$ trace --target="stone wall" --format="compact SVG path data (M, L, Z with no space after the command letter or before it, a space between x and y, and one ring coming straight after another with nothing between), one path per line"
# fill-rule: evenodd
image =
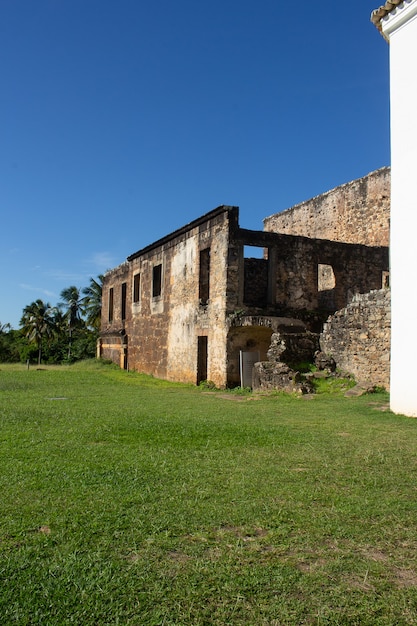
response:
M390 354L391 294L389 289L383 289L365 294L358 294L354 296L352 302L329 318L320 337L320 346L322 351L334 359L338 368L343 372L352 374L358 383L364 383L382 387L389 390L390 374Z
M108 358L124 367L167 379L198 384L199 379L209 379L219 386L226 385L226 346L227 328L225 315L226 303L227 257L230 225L237 222L237 207L219 207L200 218L128 257L127 262L107 273L103 283L103 301L100 352L103 358Z
M250 277L250 282L254 283L254 275L244 271L256 260L246 259L243 263L243 251L245 246L256 246L264 248L268 263L267 271L268 289L266 296L266 308L264 296L259 302L258 307L264 310L264 314L287 316L293 311L325 309L330 313L342 308L349 302L355 293L362 293L381 288L389 265L388 248L355 244L261 231L252 231L244 229L237 229L232 234L229 244L228 269L228 293L227 304L228 312L244 307L246 314L260 314L252 309L257 307L254 299L245 302L245 277ZM331 279L324 280L323 274L324 265ZM250 286L250 290L254 296L257 290Z
M209 379L220 387L239 383L239 351L258 351L265 361L273 328L254 321L254 316L277 318L295 316L321 319L348 304L355 293L364 293L381 287L384 273L388 270L388 249L263 231L246 230L239 227L237 207L221 206L128 257L125 263L107 273L104 279L100 353L123 367L137 370L165 379L195 383ZM264 259L253 259L244 257L245 246L263 247ZM240 328L231 328L230 322L243 316L253 322Z
M370 173L364 177L345 184L323 194L301 203L279 213L272 215L264 219L264 230L273 232L352 243L357 243L369 246L389 246L390 186L390 168L385 167Z

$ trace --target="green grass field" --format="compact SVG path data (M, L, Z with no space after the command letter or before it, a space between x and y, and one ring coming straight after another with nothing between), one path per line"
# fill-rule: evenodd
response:
M0 364L0 622L2 626L207 625L417 625L417 421L387 412L388 396L380 393L351 399L335 394L301 397L210 392L188 386L168 383L96 363L40 370Z

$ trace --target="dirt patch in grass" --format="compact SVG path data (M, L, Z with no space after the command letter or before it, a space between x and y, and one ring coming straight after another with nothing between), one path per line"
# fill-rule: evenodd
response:
M262 395L259 394L253 395L249 393L237 393L232 391L228 392L208 391L206 392L202 392L202 395L206 395L222 399L230 400L240 402L253 401L257 401L262 399Z
M368 577L368 573L367 571L364 577L356 576L351 576L344 579L344 583L351 589L357 589L364 592L375 592L375 587L370 581Z
M387 555L375 548L367 548L363 550L362 551L363 555L368 559L372 560L376 562L386 562L388 559Z
M168 558L177 563L185 563L189 561L191 557L188 555L180 551L173 550L168 553Z
M258 538L264 537L268 535L268 530L264 529L260 527L256 527L252 529L249 529L237 526L222 526L215 534L220 537L222 537L225 535L230 534L236 537L245 541L253 541Z
M247 401L250 398L241 395L224 393L219 393L215 395L217 396L216 397L223 399L241 402Z
M299 562L296 566L298 570L304 573L310 573L318 569L324 568L327 564L326 560L322 558L318 558L318 559L310 561L303 561Z
M400 588L417 587L417 574L414 570L410 570L406 569L396 568L394 571L394 580L397 587Z
M132 563L135 563L141 560L142 556L137 553L132 553L124 557L126 560Z
M367 405L375 409L380 411L385 412L390 410L389 402L379 403L381 402L371 402Z

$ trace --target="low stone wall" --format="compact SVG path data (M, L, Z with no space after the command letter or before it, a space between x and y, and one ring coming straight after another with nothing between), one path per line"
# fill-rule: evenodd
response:
M391 294L389 289L384 289L364 294L357 294L348 306L338 311L327 320L320 338L320 346L322 351L333 358L338 368L342 371L353 375L358 383L364 383L389 389L390 373Z

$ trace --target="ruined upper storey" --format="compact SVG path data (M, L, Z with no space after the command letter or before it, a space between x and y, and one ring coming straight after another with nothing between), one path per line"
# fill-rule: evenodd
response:
M363 177L337 187L325 193L268 217L264 221L264 227L265 231L371 246L389 246L390 210L390 167L383 167Z

